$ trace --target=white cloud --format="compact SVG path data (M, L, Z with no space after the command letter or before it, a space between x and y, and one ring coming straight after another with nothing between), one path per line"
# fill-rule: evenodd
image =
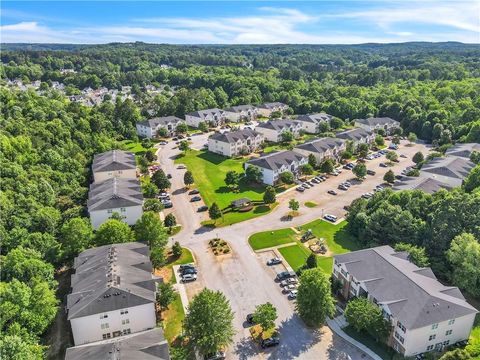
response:
M140 19L133 19L121 25L117 24L108 26L88 27L77 26L67 30L53 29L35 22L20 22L16 24L5 25L0 28L3 42L105 43L115 41L142 41L160 43L260 44L267 43L353 44L369 42L436 41L451 41L478 42L478 19L475 15L480 9L480 5L475 3L423 3L417 6L414 2L393 3L365 11L311 15L296 9L288 8L261 7L255 15L228 17L190 18L176 18L156 17ZM362 27L356 31L351 23L342 30L328 30L328 24L332 22L341 22L342 18L346 25L350 21L366 23L370 26L368 32ZM421 24L442 25L441 31L422 32L416 28ZM310 30L321 24L326 30L316 32ZM379 27L377 32L371 31L371 25ZM304 31L307 26L309 31Z

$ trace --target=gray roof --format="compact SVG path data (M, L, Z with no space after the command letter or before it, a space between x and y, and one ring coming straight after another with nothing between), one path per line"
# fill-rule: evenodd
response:
M220 117L223 116L224 112L223 110L216 108L212 108L214 109L209 109L201 110L189 113L188 115L196 117L203 119L210 115L211 116L216 115Z
M262 128L274 130L279 131L283 130L285 128L289 128L298 124L299 124L299 122L294 120L288 119L284 119L280 120L270 120L265 122L261 122L260 124L255 127L258 128Z
M160 125L161 126L166 126L172 123L176 124L182 122L184 122L184 120L179 118L175 116L169 116L165 117L158 117L146 120L138 123L140 125L147 126L145 127L155 128Z
M92 164L92 168L93 172L102 172L107 171L122 170L135 169L136 167L135 155L133 153L120 150L111 150L106 152L94 155L94 158Z
M347 270L356 280L364 283L369 294L375 298L379 304L388 306L393 316L409 329L415 329L478 312L474 307L467 303L458 288L445 286L438 281L430 268L419 268L408 260L407 254L402 252L398 253L388 245L333 256L336 262L345 264Z
M270 109L274 109L276 107L289 107L285 104L280 102L273 102L269 103L265 103L258 105L258 108Z
M247 164L254 165L258 167L273 170L278 170L284 165L288 166L295 162L299 162L307 158L303 155L293 151L282 151L278 152L273 152L251 160L247 161Z
M156 283L160 279L152 275L152 266L149 256L149 249L147 245L135 242L107 245L86 250L73 260L75 272L71 277L72 292L67 297L68 320L72 319L155 302Z
M457 144L446 151L446 155L450 156L454 156L461 157L469 159L472 152L475 151L480 152L480 144L476 143L466 143L464 144Z
M143 203L143 194L138 180L134 179L128 179L118 178L114 178L108 179L100 183L92 183L89 192L89 198L87 202L88 212L92 211L142 205Z
M223 110L229 112L238 113L244 111L249 112L247 111L256 109L256 107L252 105L236 105L238 106L233 106L225 109Z
M147 330L142 332L89 344L67 348L65 360L117 360L121 359L156 360L170 360L168 344L164 337L163 331L160 327L155 329Z
M367 125L372 126L383 125L400 126L400 123L397 121L388 117L369 117L371 118L363 119L357 119L354 121Z
M423 166L420 173L429 173L428 177L429 176L436 178L440 180L446 180L446 178L450 178L457 179L459 183L457 186L461 185L462 180L468 175L470 171L475 165L473 162L464 158L449 156L451 157L437 158L430 161Z
M234 131L221 133L218 132L211 135L210 138L217 141L229 143L235 143L239 140L243 140L252 139L258 136L263 136L263 135L255 131L248 128L244 128L246 129Z
M250 204L252 202L251 199L247 198L239 198L241 199L237 199L231 202L231 205L236 208L244 206Z
M352 129L337 133L335 136L338 138L346 140L358 141L365 138L372 136L373 133L366 130L362 128L356 128Z
M296 120L304 122L308 122L312 123L317 124L321 122L329 122L333 117L334 116L324 113L316 113L318 114L303 115L299 115L296 119Z
M315 139L302 144L296 146L296 148L314 153L323 153L328 150L334 150L343 145L346 142L342 139L330 138L325 138Z
M392 190L421 190L427 193L432 194L442 189L450 189L454 187L450 184L443 182L433 178L427 177L406 177L400 181L395 183Z

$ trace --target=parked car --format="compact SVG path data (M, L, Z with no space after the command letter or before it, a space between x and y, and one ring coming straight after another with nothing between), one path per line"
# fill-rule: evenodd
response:
M203 205L205 206L200 206L197 210L197 212L204 212L208 210L208 206L207 206Z
M384 168L389 167L384 163L380 163L379 166Z
M289 299L291 300L296 299L298 292L298 290L293 290L289 293L288 298Z
M299 186L295 189L300 192L304 192L305 190L305 188L301 186Z
M285 280L281 281L280 286L283 287L288 286L286 285L297 284L298 282L298 280L294 277L290 278L289 278Z
M173 137L172 139L173 141L177 141L179 139L177 137Z
M186 169L186 166L184 165L180 165L176 168L179 169Z
M322 176L315 176L315 179L321 182L325 181L324 180Z
M182 282L186 283L187 282L191 282L196 280L197 279L197 275L195 274L186 274L181 277Z
M282 263L282 260L279 258L272 258L267 261L267 265L270 266L277 265Z
M191 263L187 264L183 264L179 266L179 270L180 272L184 270L185 269L195 269L195 265Z
M186 268L180 271L182 275L191 274L197 274L198 272L196 268Z
M368 160L373 160L374 158L374 156L370 154L371 155L367 155L365 158Z
M284 272L277 273L276 278L279 282L280 281L293 277L297 276L296 275L295 272L291 271L282 271Z
M340 184L338 187L338 189L346 191L347 189L348 191L348 187L343 184Z
M335 222L337 221L337 217L333 215L330 214L326 214L322 217L326 220L331 222Z
M301 184L301 186L305 189L309 189L311 186L308 184L304 182L304 183Z
M388 148L393 150L397 150L398 149L398 145L391 143Z
M324 181L328 178L325 176L320 176L320 178Z
M225 359L225 352L221 351L217 351L217 352L205 355L204 358L204 360L221 360Z
M404 154L401 154L400 157L402 158L406 158L408 157Z
M166 192L160 192L158 196L160 199L167 198L169 198L169 194Z
M200 193L198 189L194 189L190 191L189 194L190 195L196 195Z
M192 197L190 201L192 202L196 202L201 201L201 197L199 196L196 196Z
M367 199L371 198L373 195L373 194L369 192L367 193L362 194L361 198L362 196L362 198Z
M317 180L319 179L314 178L309 181L315 184L317 184L321 182L322 181Z
M401 175L395 175L395 179L400 180L402 180L404 177Z
M331 195L337 195L337 192L333 190L329 190L327 193Z
M172 178L172 175L171 174L167 174L167 178L170 179Z
M372 170L369 170L368 168L367 173L367 174L372 176L376 175L376 172Z
M262 348L266 348L275 346L279 345L280 341L278 337L273 337L266 339L262 340L261 345Z
M290 293L292 291L297 289L296 285L294 284L286 284L288 285L284 286L282 292L285 293Z
M330 175L337 176L340 174L338 171L333 171L335 172L331 172Z
M165 145L169 143L166 141L160 141L159 144L161 145Z
M184 137L185 136L181 135L176 136L179 138L177 139L184 139Z
M162 205L163 203L164 208L171 208L173 207L173 203L169 200L162 200Z

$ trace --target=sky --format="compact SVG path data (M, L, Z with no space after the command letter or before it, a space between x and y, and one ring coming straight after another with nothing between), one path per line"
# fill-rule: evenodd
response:
M143 2L115 1L15 1L1 0L0 41L6 43L18 42L27 43L65 43L88 44L141 41L151 43L194 44L354 44L370 42L385 43L416 41L456 41L468 43L480 43L480 1L439 1L427 0L379 1L210 1L147 1Z

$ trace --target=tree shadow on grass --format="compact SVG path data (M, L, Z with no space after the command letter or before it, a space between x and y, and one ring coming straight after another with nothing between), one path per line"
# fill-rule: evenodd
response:
M253 211L254 214L261 214L266 213L270 211L270 207L266 205L260 205L256 207L255 207Z
M346 227L343 227L343 228L337 231L334 235L334 240L337 244L350 251L355 251L361 249L362 247L358 242L358 241L353 235L349 233Z
M226 157L221 155L215 154L211 152L207 151L202 151L196 156L198 157L213 164L218 165L225 161L229 159L229 158Z

